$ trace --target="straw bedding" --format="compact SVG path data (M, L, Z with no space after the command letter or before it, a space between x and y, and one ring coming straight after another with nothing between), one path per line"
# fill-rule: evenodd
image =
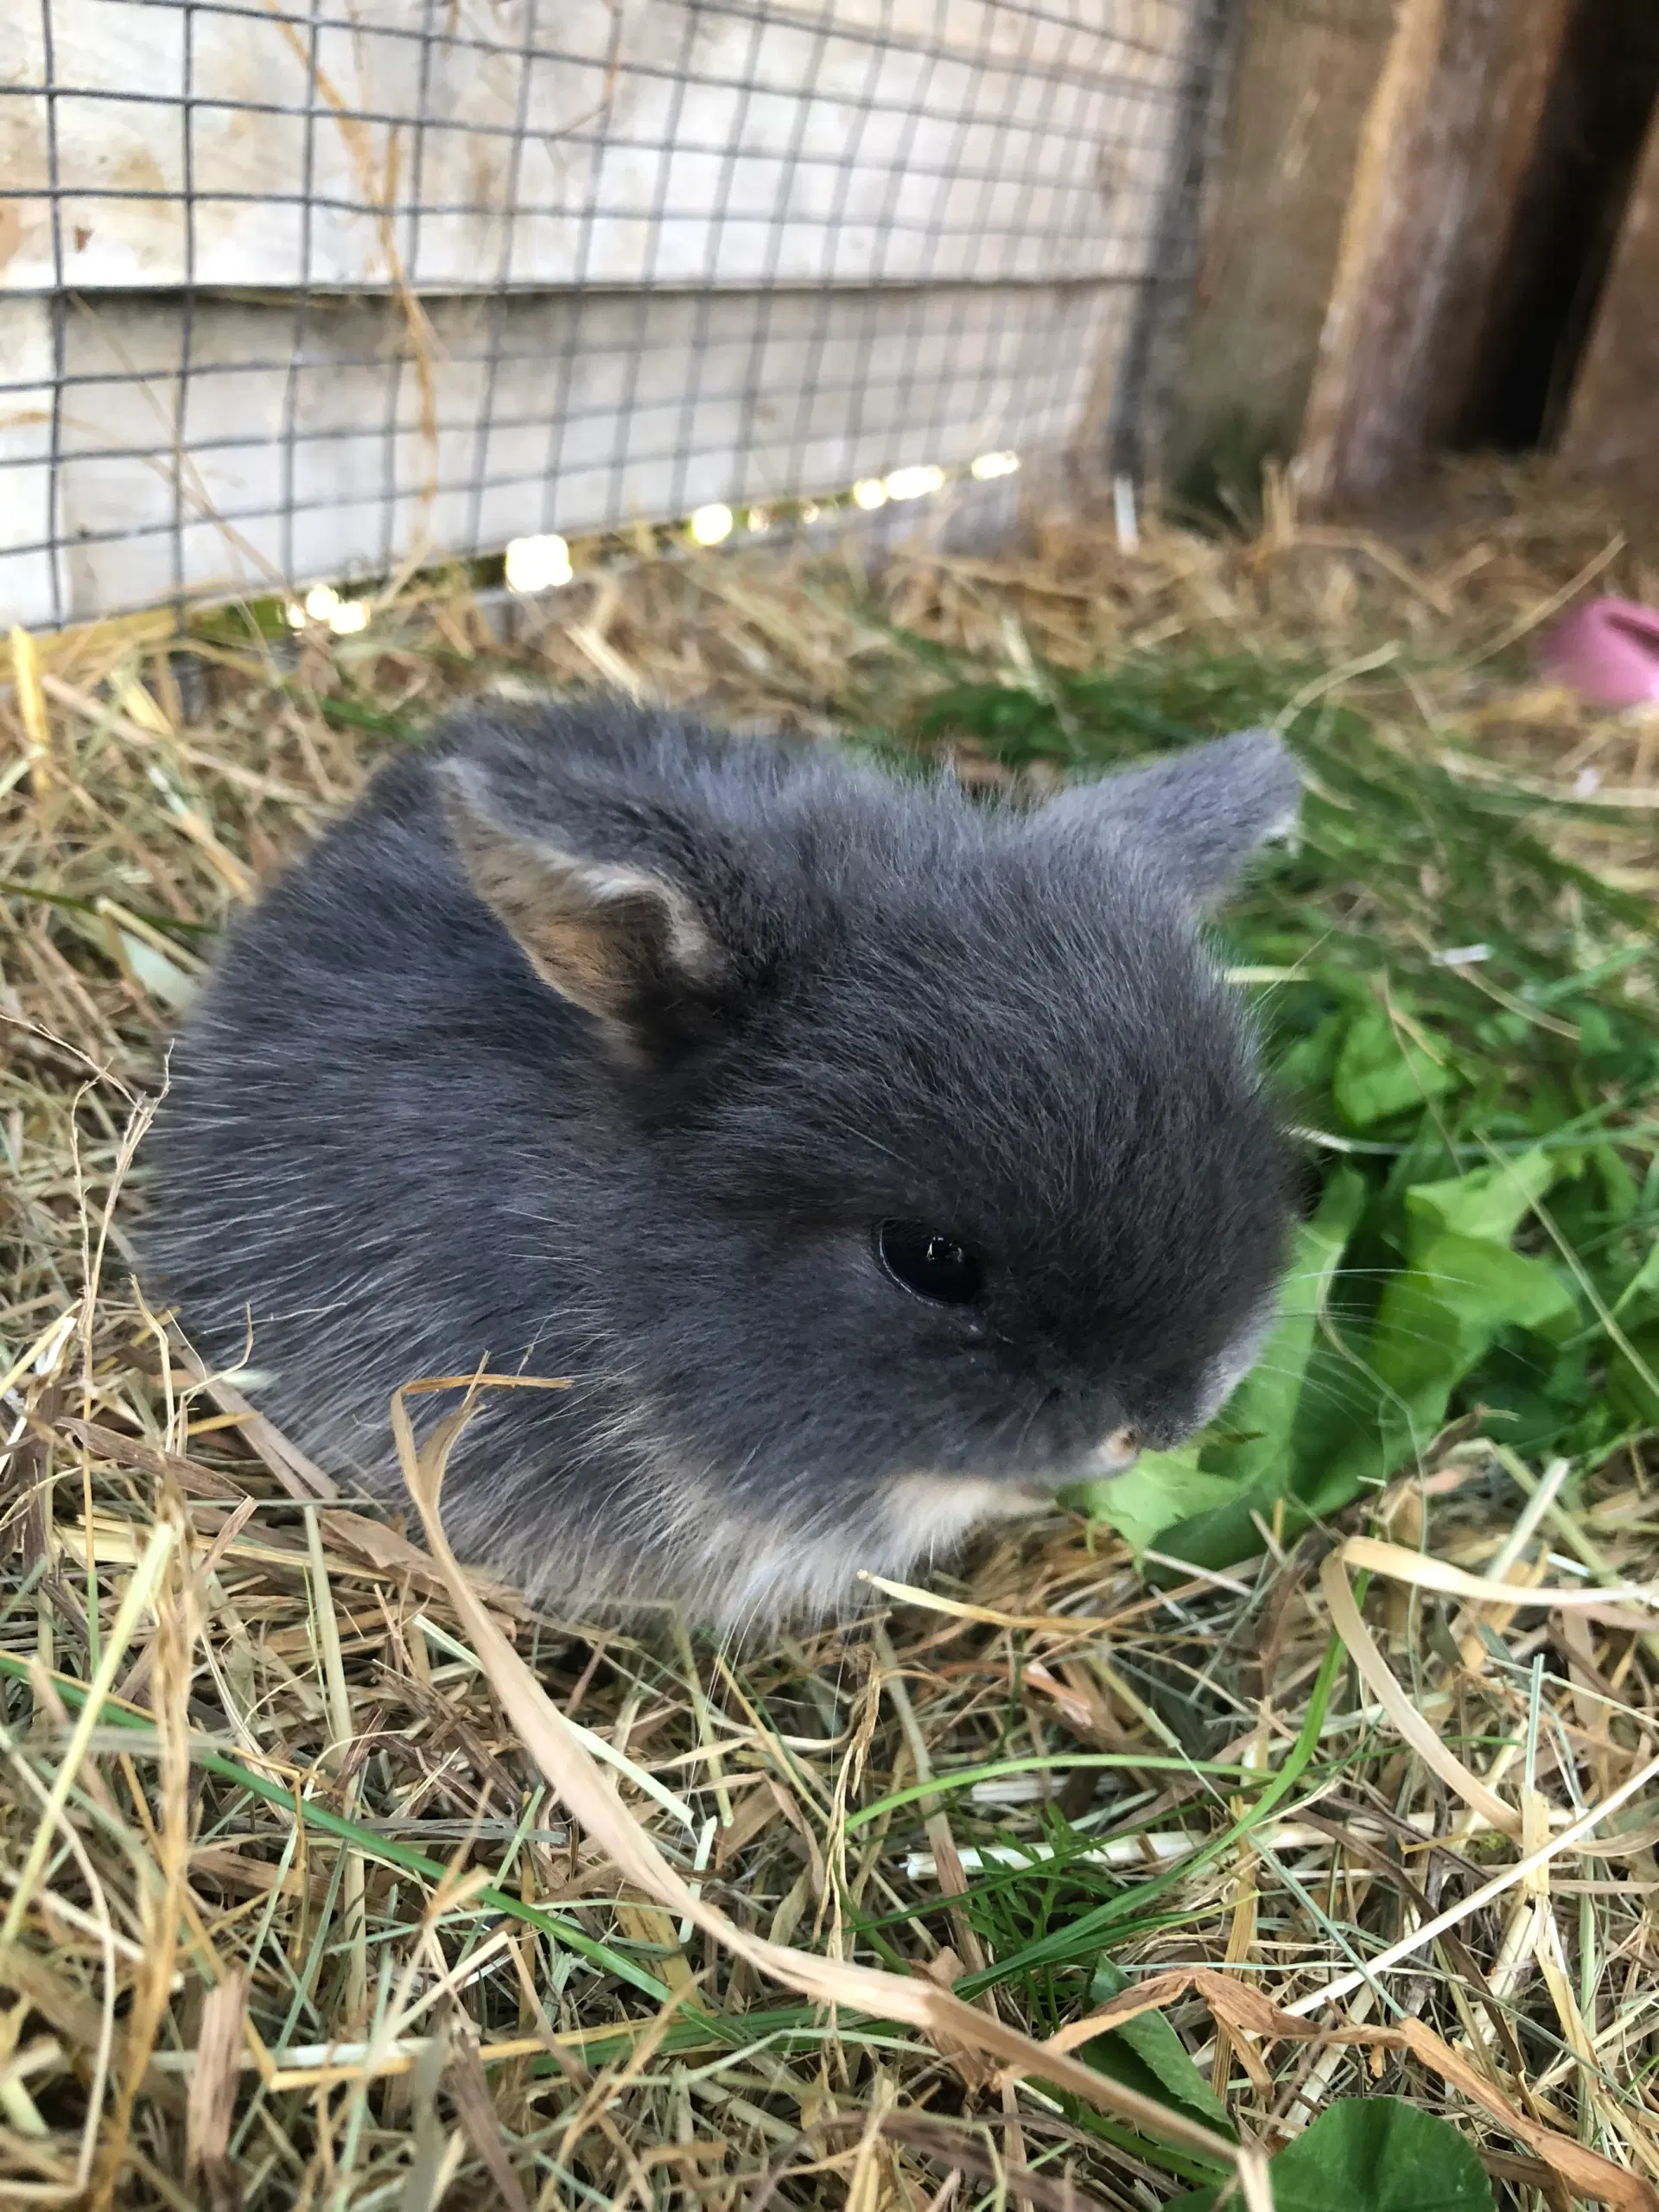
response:
M442 706L475 694L599 683L702 707L725 724L892 734L949 753L969 778L1052 778L1067 752L935 710L967 680L1072 714L1065 673L1248 664L1281 702L1354 712L1399 760L1451 763L1461 785L1546 800L1548 849L1639 903L1659 884L1659 728L1586 712L1529 675L1529 640L1571 589L1659 596L1659 551L1623 540L1593 501L1487 469L1376 530L1300 530L1281 499L1251 541L1152 523L1135 552L1077 523L994 557L901 548L872 582L849 550L578 548L578 582L534 607L481 600L466 578L421 582L352 637L269 632L235 610L196 621L183 655L151 624L14 644L15 686L0 704L0 1135L6 1147L0 1371L0 2195L8 2202L144 2207L765 2205L1154 2207L1238 2159L1248 2202L1262 2202L1262 2161L1343 2095L1381 2090L1456 2120L1507 2204L1659 2203L1655 1925L1658 1644L1631 1587L1659 1580L1651 1443L1557 1468L1465 1412L1386 1483L1299 1535L1266 1526L1256 1560L1149 1580L1112 1529L1069 1514L993 1541L925 1592L875 1592L866 1619L766 1648L715 1649L667 1621L626 1633L534 1616L511 1592L469 1586L418 1535L359 1511L225 1389L206 1387L124 1264L166 1039L227 913ZM1416 960L1409 916L1368 905L1363 871L1322 912ZM1152 1993L1168 2044L1097 2026L1029 2051L1128 1990ZM1424 915L1485 894L1484 855L1466 849L1419 888ZM1578 1593L1520 1610L1492 1595L1492 1579ZM1651 1009L1652 979L1626 960L1630 1005ZM1639 1183L1652 1141L1611 1140Z

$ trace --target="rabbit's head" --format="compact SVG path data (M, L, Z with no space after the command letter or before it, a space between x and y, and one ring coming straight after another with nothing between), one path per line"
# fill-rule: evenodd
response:
M1199 916L1252 849L1294 819L1298 779L1276 738L1250 732L1066 791L1032 812L976 804L949 783L901 786L840 756L755 747L646 748L626 773L546 771L546 747L501 728L437 764L448 830L471 886L513 938L536 978L584 1018L579 1111L604 1162L581 1203L586 1322L626 1386L625 1444L685 1553L683 1590L728 1616L802 1598L831 1601L861 1564L899 1571L972 1525L1182 1438L1211 1416L1250 1362L1269 1324L1291 1208L1292 1168L1241 1007L1206 950Z

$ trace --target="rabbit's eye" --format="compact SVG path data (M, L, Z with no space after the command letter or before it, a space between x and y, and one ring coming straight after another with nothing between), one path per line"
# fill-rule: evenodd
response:
M1303 1154L1294 1161L1293 1172L1293 1197L1298 1216L1303 1221L1311 1220L1318 1210L1323 1196L1323 1177L1317 1162Z
M982 1268L976 1255L955 1239L915 1222L887 1221L878 1225L875 1242L878 1255L884 1269L896 1283L916 1296L944 1305L969 1305L978 1300L982 1283Z

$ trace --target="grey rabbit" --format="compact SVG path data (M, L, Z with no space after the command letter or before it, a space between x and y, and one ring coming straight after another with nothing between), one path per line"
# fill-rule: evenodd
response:
M1217 1410L1271 1326L1296 1179L1243 1012L1206 948L1200 915L1254 848L1294 820L1299 779L1277 737L1250 731L1065 791L1036 809L970 798L950 776L903 782L830 745L718 737L684 717L591 702L461 714L428 747L381 766L361 799L242 920L174 1047L141 1261L198 1348L323 1465L378 1495L401 1499L388 1401L404 1381L489 1369L570 1381L565 1390L487 1389L445 1484L446 1525L461 1555L511 1575L542 1603L625 1610L669 1600L725 1627L850 1607L862 1568L906 1579L974 1529L1184 1438Z

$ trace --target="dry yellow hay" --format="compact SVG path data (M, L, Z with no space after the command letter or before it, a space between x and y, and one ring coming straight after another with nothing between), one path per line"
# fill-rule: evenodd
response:
M1247 2137L1271 2150L1338 2095L1382 2088L1458 2118L1512 2204L1659 2204L1656 1645L1640 1607L1659 1573L1649 1468L1632 1454L1575 1518L1545 1499L1518 1550L1508 1541L1522 1494L1466 1433L1349 1521L1345 1566L1310 1537L1255 1567L1149 1590L1117 1540L1059 1516L850 1628L741 1651L537 1619L507 1592L472 1596L409 1538L321 1495L308 1467L188 1370L132 1287L122 1253L163 1044L226 914L353 790L389 737L351 725L354 705L410 723L477 692L592 681L808 731L901 719L945 678L878 620L1027 678L1181 642L1294 653L1414 748L1475 742L1462 770L1596 794L1571 849L1637 890L1659 876L1659 734L1581 709L1526 677L1521 643L1574 582L1659 600L1659 559L1595 506L1488 470L1387 532L1276 530L1248 545L1151 524L1136 554L1071 524L1007 556L899 555L867 601L849 555L777 548L610 565L509 623L460 585L413 588L359 636L264 649L214 629L176 662L154 623L20 645L0 711L0 1007L6 1184L0 1381L0 2198L15 2203L232 2208L829 2204L937 2212L981 2202L1153 2208L1207 2123L1173 2125L1173 2166L1064 2100L1090 1980L1072 1965L996 1978L995 1963L1124 1894L1128 1932L1097 1940L1155 1993ZM1038 1880L992 1848L1055 1842L1061 1815L1097 1849L1135 1837L1143 1858ZM855 2012L873 1967L912 1975L913 2002L874 2027ZM604 1790L555 1707L601 1740L616 1790ZM1567 1656L1534 1698L1529 1668L1545 1645ZM1021 2041L1062 2032L1045 2080ZM964 1975L976 2012L947 2007L940 1986ZM1395 1956L1380 1997L1355 1960Z

